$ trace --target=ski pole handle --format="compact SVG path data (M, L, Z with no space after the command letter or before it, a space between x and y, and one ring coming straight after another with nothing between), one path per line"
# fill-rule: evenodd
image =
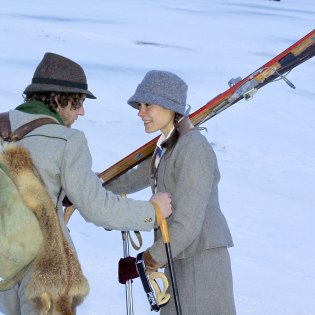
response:
M166 218L163 218L160 226L161 233L162 235L163 243L166 244L170 243L170 241L168 227Z

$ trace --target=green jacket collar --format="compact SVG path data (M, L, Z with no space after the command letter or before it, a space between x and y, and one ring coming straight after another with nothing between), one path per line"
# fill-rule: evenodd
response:
M61 125L65 125L63 120L59 114L55 112L51 111L48 105L40 101L28 101L16 107L16 110L31 114L44 115L50 116L56 119Z

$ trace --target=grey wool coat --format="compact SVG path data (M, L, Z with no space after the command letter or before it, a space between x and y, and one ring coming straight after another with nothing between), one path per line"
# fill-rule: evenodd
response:
M172 197L173 213L168 219L171 248L175 263L175 269L183 314L188 315L231 315L235 314L232 279L230 260L227 248L233 246L232 238L225 218L220 209L218 197L218 185L220 177L216 156L210 144L198 129L189 127L189 121L184 120L181 126L179 138L175 146L167 150L162 156L157 169L153 166L154 154L152 161L146 160L135 169L130 171L116 180L106 185L107 189L117 192L132 193L150 185L153 191L170 192ZM159 231L157 229L154 243L149 249L151 256L164 267L168 263L164 245ZM173 299L161 309L161 314L176 314ZM169 277L168 267L165 272Z
M85 220L94 224L108 229L149 231L153 229L155 224L155 212L151 203L147 201L138 201L120 197L104 189L99 179L91 169L92 161L86 138L83 132L57 124L42 126L34 130L18 142L30 151L33 162L39 175L42 180L53 203L57 205L58 214L63 232L69 243L73 246L68 230L63 219L63 212L62 201L65 195L71 200ZM32 314L33 310L23 298L23 291L29 276L27 274L21 284L6 292L0 292L0 312L7 314ZM12 131L26 123L40 117L46 117L42 115L28 114L17 110L11 110L10 117Z

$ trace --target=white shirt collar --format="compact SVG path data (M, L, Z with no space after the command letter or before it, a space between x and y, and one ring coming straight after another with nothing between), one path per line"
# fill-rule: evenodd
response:
M157 146L161 148L161 143L165 141L165 140L169 138L173 131L175 127L173 127L170 131L166 137L164 137L166 136L162 133L157 142Z

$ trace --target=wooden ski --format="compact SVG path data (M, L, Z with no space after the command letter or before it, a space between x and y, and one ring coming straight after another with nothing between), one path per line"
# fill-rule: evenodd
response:
M251 99L254 94L262 87L278 78L282 79L293 88L295 88L293 84L285 77L285 74L302 63L311 58L315 55L315 29L302 38L252 73L243 79L239 78L230 80L229 83L230 88L225 91L214 98L202 107L189 116L194 126L198 126L242 99ZM98 176L103 179L106 183L118 177L152 155L159 137L159 135L102 172ZM69 219L73 210L66 208L66 217Z

